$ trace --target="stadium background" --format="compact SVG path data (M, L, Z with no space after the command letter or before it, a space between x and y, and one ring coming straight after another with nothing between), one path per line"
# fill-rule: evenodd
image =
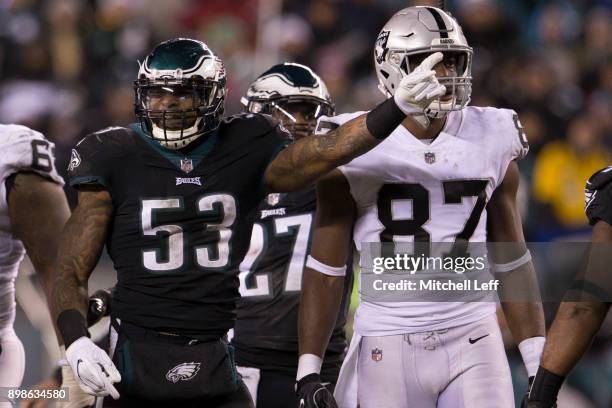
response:
M200 0L145 1L137 0L1 0L0 5L0 123L21 123L40 131L55 142L59 172L65 174L71 147L87 133L112 125L125 125L133 121L133 81L138 67L136 60L142 59L156 43L175 36L192 37L205 41L224 60L228 73L227 114L241 111L239 100L251 80L275 62L294 61L310 65L326 81L339 113L370 108L383 97L377 88L372 59L373 43L381 27L394 12L408 5L437 5L437 1L365 0ZM523 182L520 198L526 236L528 241L585 240L589 231L583 211L583 185L588 176L611 161L612 134L612 2L580 0L539 1L535 0L454 0L446 1L474 49L474 85L472 105L510 107L518 112L531 144L531 152L520 164ZM24 385L30 386L48 375L53 367L55 340L47 321L47 311L27 263L17 283L19 309L16 328L26 347L27 367ZM607 324L591 349L569 379L573 407L612 407L612 324ZM109 259L102 260L89 287L93 290L110 285L115 278ZM518 394L527 386L519 356L512 346L508 349ZM554 314L555 304L547 308L549 319ZM66 188L70 201L74 203L74 192Z

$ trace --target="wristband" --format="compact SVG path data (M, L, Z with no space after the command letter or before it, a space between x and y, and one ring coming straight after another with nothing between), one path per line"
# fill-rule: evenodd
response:
M322 362L322 358L314 354L303 354L299 356L296 380L298 381L310 374L319 374L321 370Z
M381 140L390 135L402 122L406 118L406 114L400 109L394 99L395 98L390 98L381 103L369 112L366 116L366 126L370 134L375 138Z
M91 337L87 329L87 322L85 317L80 312L75 309L69 309L61 312L57 319L57 325L64 342L65 348L67 348L75 341L81 337Z
M504 273L512 271L525 264L532 260L531 254L528 249L522 256L510 262L502 264L492 263L493 272L498 273Z
M541 336L537 336L526 339L520 342L518 346L521 355L527 371L528 377L531 377L535 375L539 367L545 341L545 337Z
M557 396L565 377L553 373L540 366L535 377L529 392L528 401L542 402L546 404L551 405L556 402Z
M336 267L324 264L314 258L310 255L308 255L307 260L305 266L316 271L326 275L333 276L345 276L347 267L344 265L340 267Z

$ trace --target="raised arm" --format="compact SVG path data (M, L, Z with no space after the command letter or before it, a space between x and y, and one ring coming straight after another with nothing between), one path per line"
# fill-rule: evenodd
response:
M438 98L446 92L445 86L439 84L432 68L443 58L442 53L438 52L428 57L409 74L403 77L394 95L367 113L348 122L323 136L302 138L279 153L275 159L269 166L265 175L265 182L269 191L274 192L297 191L311 184L320 177L372 149L397 128L408 115L420 126L424 126L420 120L425 119L424 110L432 100Z
M368 151L384 139L374 137L367 128L367 117L372 113L362 115L323 135L302 138L280 152L268 168L265 175L265 180L269 191L280 192L294 191L299 190L315 182L317 178L321 177L340 165L346 164L354 158ZM397 124L389 133L400 124L405 116L395 107L397 116L402 118L392 122ZM386 102L382 105L390 106L390 102Z
M488 242L501 243L493 248L491 255L494 263L493 268L497 271L496 278L500 279L500 296L502 300L501 304L514 340L518 344L530 377L534 376L538 366L544 341L545 329L543 310L539 295L539 290L532 262L524 241L521 218L516 205L516 198L519 182L519 172L517 163L513 160L509 165L502 183L495 191L487 207L487 222Z
M311 253L303 277L299 316L299 361L297 377L299 398L304 400L305 407L313 406L316 391L320 385L319 375L323 357L337 318L343 293L345 269L350 246L356 211L347 180L339 170L335 170L320 180L317 185L317 208Z

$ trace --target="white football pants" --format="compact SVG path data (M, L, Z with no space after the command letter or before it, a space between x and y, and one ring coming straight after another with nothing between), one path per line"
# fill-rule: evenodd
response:
M357 397L360 408L515 408L510 372L496 315L494 314L477 322L462 326L430 332L379 337L362 337L357 362Z
M0 335L0 345L2 349L0 356L0 386L5 387L19 387L22 381L25 369L25 354L23 346L20 340L12 329L8 329ZM0 408L6 408L13 407L12 403L0 398Z

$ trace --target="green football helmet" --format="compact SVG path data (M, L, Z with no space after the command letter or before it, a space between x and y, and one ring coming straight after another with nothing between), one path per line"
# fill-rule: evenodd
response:
M219 125L224 109L224 100L226 93L226 74L222 61L203 42L191 39L179 38L166 41L156 46L140 65L137 79L134 83L135 97L135 111L144 130L164 147L171 149L181 149L198 138L215 130Z
M269 114L281 121L284 127L288 129L294 138L304 137L313 133L318 118L324 115L333 117L335 109L329 92L323 80L311 69L307 66L295 63L287 62L273 66L259 76L249 87L245 96L240 99L247 111L254 113L262 113Z

